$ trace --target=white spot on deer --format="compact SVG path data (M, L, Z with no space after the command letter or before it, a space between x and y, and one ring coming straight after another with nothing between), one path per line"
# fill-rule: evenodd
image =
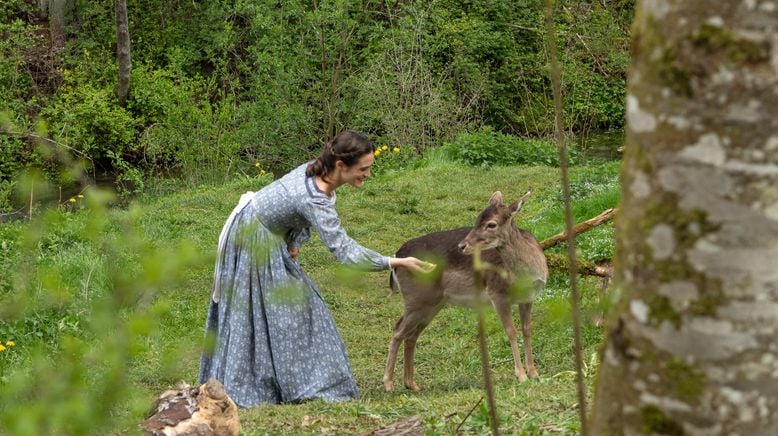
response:
M636 174L634 179L630 186L631 191L633 195L636 199L641 199L646 198L650 194L651 190L649 182L647 177L645 173L639 170Z
M747 9L750 10L754 10L757 4L757 1L755 0L745 0L744 3Z
M653 228L649 235L648 234L647 243L652 247L654 259L661 260L666 259L672 255L676 247L673 228L665 224L659 224Z
M632 300L630 303L630 310L633 316L641 323L645 323L648 319L648 315L649 309L647 305L641 300Z
M706 24L717 27L721 27L724 25L724 21L722 17L718 16L713 16L715 17L711 17L706 20Z
M721 138L717 135L712 133L708 133L700 137L697 143L686 147L679 156L692 160L717 166L723 164L726 158L726 154L722 144Z
M640 109L638 99L632 95L627 96L627 116L630 127L635 133L650 132L656 128L657 123L656 118L653 114Z

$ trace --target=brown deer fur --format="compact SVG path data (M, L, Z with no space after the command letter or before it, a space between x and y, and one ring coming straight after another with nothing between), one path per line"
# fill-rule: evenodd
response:
M414 256L439 264L431 274L421 276L404 269L393 270L390 282L393 289L399 288L404 300L404 313L396 323L390 344L387 365L383 380L385 389L390 392L393 388L392 378L399 345L404 342L404 384L409 389L420 390L413 377L415 344L420 334L445 304L473 307L477 302L473 272L472 252L481 250L481 259L493 265L484 272L485 292L499 316L510 342L514 361L514 374L521 381L537 376L531 345L531 310L534 294L545 286L548 274L546 259L543 250L536 239L530 232L518 228L512 218L523 206L529 192L510 205L502 204L502 194L498 191L491 196L488 207L477 218L474 227L432 233L407 241L397 252L397 257ZM521 360L511 310L512 303L518 303L525 349L526 372ZM524 292L515 292L517 284L527 283L531 289Z

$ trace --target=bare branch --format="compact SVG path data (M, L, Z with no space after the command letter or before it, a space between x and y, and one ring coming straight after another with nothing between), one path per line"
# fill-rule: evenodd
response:
M577 224L572 229L573 237L590 230L593 228L612 220L618 210L617 208L611 208L604 211L598 215L590 219ZM567 240L567 232L563 231L540 242L541 247L545 250L555 246Z

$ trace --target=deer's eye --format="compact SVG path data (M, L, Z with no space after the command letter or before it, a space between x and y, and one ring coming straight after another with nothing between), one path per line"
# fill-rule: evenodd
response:
M493 222L489 222L486 227L488 228L486 229L493 229L497 228L497 223Z

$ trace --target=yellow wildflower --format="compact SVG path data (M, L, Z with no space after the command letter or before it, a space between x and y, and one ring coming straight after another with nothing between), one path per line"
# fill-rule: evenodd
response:
M388 146L387 145L383 145L381 148L382 151L384 151L388 150Z
M1 344L0 345L0 352L4 351L7 348Z
M374 154L375 156L379 156L381 154L381 150L380 149L376 149L378 150L375 150Z
M7 341L6 345L9 347L15 346L15 342L11 340L10 340L8 341Z
M84 195L80 194L76 197L78 197L80 199L84 198Z
M393 150L393 152L398 153L396 152L400 152L400 148L396 147L394 147Z
M71 197L68 201L71 203L75 203L76 201L76 199Z
M260 170L260 175L262 175L266 174L266 171L264 170Z
M254 166L256 167L260 167L260 163L258 162L256 162Z

